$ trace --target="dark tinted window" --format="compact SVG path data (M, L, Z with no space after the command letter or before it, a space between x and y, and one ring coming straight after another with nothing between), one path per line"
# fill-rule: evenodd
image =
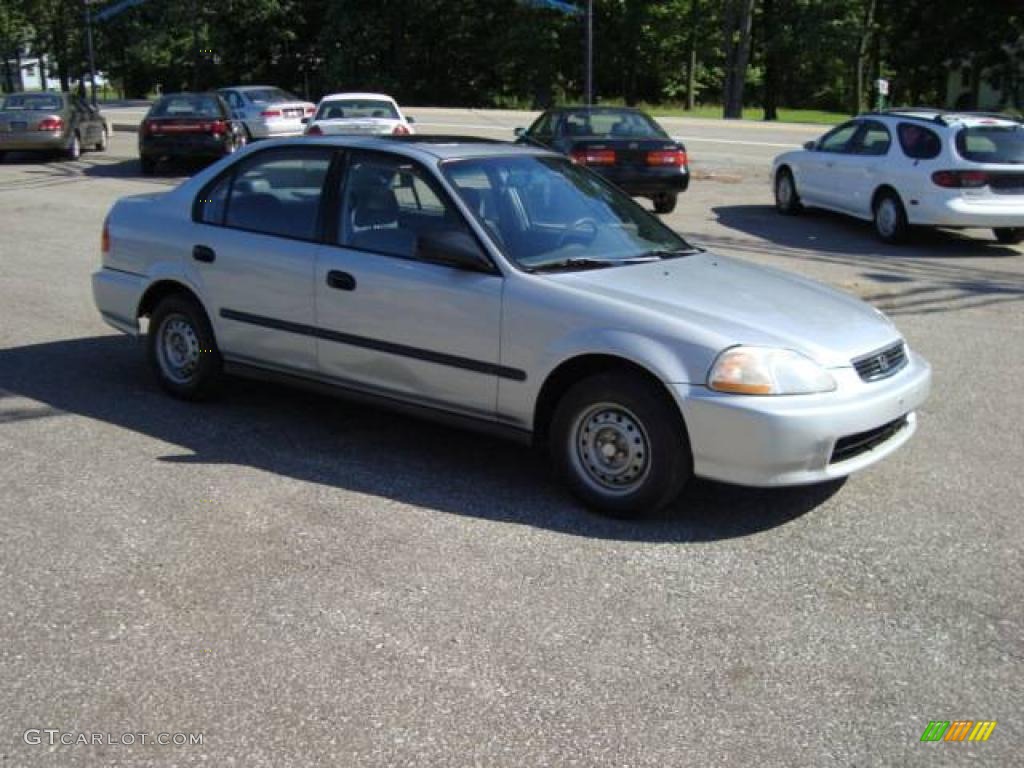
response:
M332 152L325 148L304 149L286 148L265 151L251 158L236 173L227 206L226 225L261 233L307 240L315 239L317 218L324 180L329 166ZM211 213L215 208L217 202L211 202ZM215 200L215 194L208 199Z
M862 131L858 137L853 150L857 154L873 156L881 156L887 154L891 145L891 137L887 128L879 122L871 121L865 123Z
M850 143L860 127L860 124L856 122L850 122L839 127L824 136L820 141L818 147L820 151L826 152L841 153L850 151Z
M547 112L542 115L529 129L529 134L544 137L550 137L553 133L553 128L555 113Z
M964 128L958 132L956 140L957 151L963 158L977 162L987 163L1024 164L1024 125L977 125Z
M354 100L350 99L338 99L321 102L316 115L317 120L361 118L373 118L400 119L394 104L390 101L365 99Z
M907 122L899 124L897 130L900 146L907 157L914 159L931 159L936 157L940 154L942 146L940 137L933 131L922 125Z
M344 246L406 258L418 258L418 238L428 233L438 234L455 233L471 234L460 213L452 207L435 181L424 171L404 158L366 154L355 156L349 167L342 204L339 242Z
M223 116L221 102L214 94L177 94L161 98L151 109L148 117L202 117L215 118Z
M565 134L572 136L583 136L601 138L666 138L665 132L651 119L642 113L631 110L594 109L596 110L581 110L568 113L565 122Z

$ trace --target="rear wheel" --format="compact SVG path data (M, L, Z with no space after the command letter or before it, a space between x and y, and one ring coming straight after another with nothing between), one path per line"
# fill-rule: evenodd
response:
M148 354L151 367L163 389L177 398L191 400L203 399L214 392L222 374L223 362L208 319L202 307L193 299L179 294L161 300L151 315L147 340Z
M996 238L999 243L1011 245L1018 244L1024 241L1024 228L995 228L993 231Z
M0 151L0 162L1 164L4 160L6 156L6 152L2 151Z
M675 210L677 203L677 194L663 193L656 196L653 200L654 210L660 214L669 214Z
M874 223L876 232L879 238L887 243L894 244L905 242L909 234L909 226L904 206L896 193L891 191L884 191L877 198L874 208Z
M150 176L154 174L156 167L156 159L144 156L140 158L140 165L142 174L146 176Z
M685 426L674 404L656 384L639 375L627 372L608 372L579 381L565 394L555 410L550 431L550 449L554 465L575 495L595 510L616 517L638 517L661 509L677 497L691 476L692 462Z
M77 133L73 134L69 144L65 150L65 155L66 159L74 161L79 159L81 154L81 142Z
M802 207L793 176L789 168L782 168L776 176L775 185L775 202L777 210L781 213L787 215L793 215L799 213Z

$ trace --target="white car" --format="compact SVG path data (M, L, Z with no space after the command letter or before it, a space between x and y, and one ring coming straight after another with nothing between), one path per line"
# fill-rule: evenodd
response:
M315 115L308 123L306 130L307 135L330 135L345 134L368 135L413 135L413 118L405 116L394 99L388 95L371 93L336 93L324 97L317 106Z
M248 139L280 138L303 135L305 127L304 120L314 113L315 105L277 87L255 85L224 88L218 91L231 108L232 117L243 124Z
M1024 124L1004 116L984 113L950 113L921 109L904 109L863 115L839 126L800 149L776 157L772 174L777 209L784 214L795 214L804 206L828 209L874 222L878 237L892 244L906 239L911 226L958 228L992 228L999 243L1014 244L1024 240Z

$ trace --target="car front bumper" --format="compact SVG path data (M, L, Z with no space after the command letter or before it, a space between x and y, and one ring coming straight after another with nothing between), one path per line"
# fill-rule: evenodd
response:
M1011 228L1024 227L1024 194L1016 195L989 196L973 199L967 196L962 196L934 201L922 201L908 208L908 220L913 224L947 227Z
M931 368L924 359L910 351L907 364L899 373L883 381L864 383L852 368L830 370L837 381L836 392L795 396L748 396L719 393L700 386L676 385L675 391L689 434L696 476L743 485L765 487L811 484L844 477L878 462L907 442L916 430L916 410L925 402L930 390ZM858 442L862 435L871 447L849 455L836 455L837 449ZM877 432L877 444L871 444L870 436Z

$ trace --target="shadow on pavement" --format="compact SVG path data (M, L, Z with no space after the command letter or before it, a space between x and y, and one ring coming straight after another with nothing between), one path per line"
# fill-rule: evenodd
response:
M819 506L839 490L841 482L803 488L767 490L749 489L702 481L692 483L678 507L654 519L637 522L612 521L588 513L549 478L542 453L487 437L269 384L232 380L219 400L202 404L182 403L163 394L148 373L141 344L127 337L108 336L61 341L0 350L0 424L37 418L59 418L68 413L102 421L178 447L160 461L248 466L289 477L479 519L527 525L585 537L652 542L701 542L747 536L779 526ZM27 398L37 403L6 402L12 395Z

